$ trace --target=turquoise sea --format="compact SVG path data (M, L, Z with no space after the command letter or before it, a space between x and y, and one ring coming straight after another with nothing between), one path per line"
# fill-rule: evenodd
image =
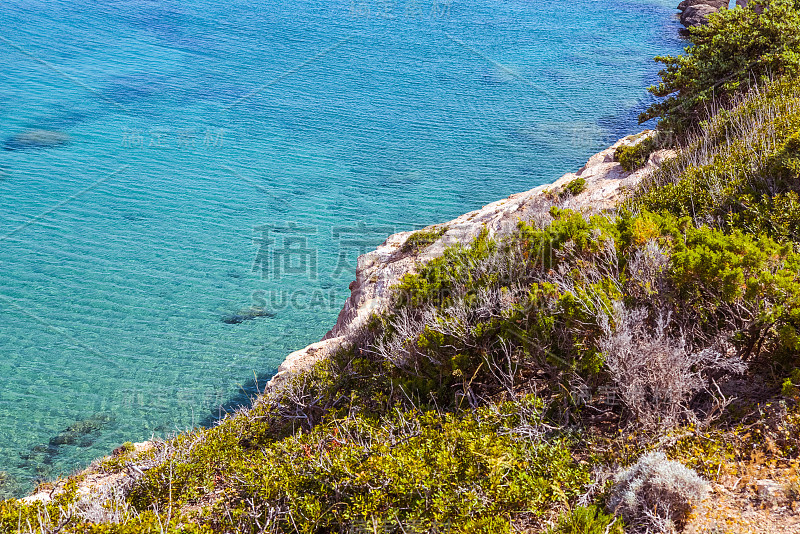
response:
M0 446L0 495L22 494L38 480L68 473L119 445L210 423L262 387L287 353L319 339L332 326L354 276L355 257L383 241L387 234L447 220L497 199L548 182L581 166L588 156L638 127L635 116L649 103L645 88L657 78L652 56L680 50L673 0L334 0L210 1L204 0L8 0L0 3ZM254 306L266 307L272 316L248 320L240 312Z

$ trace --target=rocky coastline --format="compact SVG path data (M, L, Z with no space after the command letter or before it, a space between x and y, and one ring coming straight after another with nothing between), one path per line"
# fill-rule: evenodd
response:
M634 145L653 135L652 130L622 138L610 147L592 156L582 168L574 173L567 173L555 181L489 204L446 223L436 224L420 231L434 234L437 238L421 247L408 247L409 238L417 232L403 232L391 235L377 249L358 257L356 278L350 285L351 294L346 301L333 328L319 341L288 355L266 387L265 394L278 391L289 384L293 376L310 369L318 362L347 342L348 336L365 324L372 314L385 311L390 307L392 288L408 273L414 272L418 266L443 254L446 248L457 244L468 245L484 230L495 237L513 231L521 220L529 220L552 204L555 197L561 207L591 214L613 209L626 192L636 186L639 181L676 153L670 149L651 153L645 167L632 172L625 171L614 155L619 147ZM143 474L140 468L106 474L101 465L112 456L97 460L75 478L80 506L91 507L122 487L129 487ZM22 499L23 503L48 502L64 490L66 479L43 485L31 495ZM580 179L584 185L579 194L564 194L566 186ZM131 444L137 453L157 447L156 441Z
M288 384L293 376L310 369L319 361L345 344L352 333L365 324L372 314L386 311L391 303L391 290L406 274L414 272L417 266L442 255L445 249L456 244L467 245L484 230L495 236L511 232L519 221L531 218L541 207L542 200L562 190L572 181L581 178L587 183L581 194L567 197L562 206L589 214L612 209L624 194L676 152L664 149L653 153L644 167L634 172L626 172L614 156L616 148L635 144L654 134L650 130L621 139L606 149L592 156L580 170L564 175L555 181L489 204L450 221L429 226L420 232L437 231L439 238L420 249L410 251L406 244L415 232L402 232L391 235L380 246L358 258L356 278L349 286L350 293L332 329L319 341L288 354L265 388L265 393L278 390ZM78 492L87 502L119 485L120 479L129 478L132 483L141 473L117 473L109 476L97 471L102 458L81 472ZM682 0L677 7L680 21L686 29L707 24L709 15L729 7L729 0ZM3 146L7 151L61 145L70 142L66 136L43 130L31 130L5 141ZM61 491L64 480L53 484L45 484L37 491L21 500L26 503L49 501ZM234 324L268 314L260 310L247 309L222 317L221 322ZM135 452L142 452L154 448L156 441L134 443ZM745 7L749 0L736 0L736 5Z
M632 172L625 171L614 156L617 148L636 144L653 135L653 131L646 131L623 138L610 147L592 156L582 168L574 173L567 173L555 181L492 203L447 222L429 226L420 232L436 233L439 237L427 246L410 253L405 245L414 232L403 232L391 235L377 249L358 257L356 278L350 285L351 294L346 301L333 328L320 341L289 354L267 386L271 388L281 387L295 373L309 369L327 354L339 348L355 331L364 326L372 314L387 311L391 302L391 288L397 284L403 276L414 271L417 266L442 255L445 249L456 244L469 245L484 229L492 236L504 235L515 229L520 221L530 219L540 210L544 202L576 179L585 180L583 191L562 201L564 208L591 213L612 209L625 193L675 152L671 150L660 150L652 154L644 167Z

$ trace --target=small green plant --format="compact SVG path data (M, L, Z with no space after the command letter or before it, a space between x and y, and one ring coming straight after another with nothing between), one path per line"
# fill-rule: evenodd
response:
M580 177L571 181L565 185L559 196L562 198L568 195L572 196L576 196L583 192L586 188L586 180Z
M119 447L113 450L111 455L102 459L100 466L104 471L109 473L114 472L119 472L123 470L128 462L131 460L132 454L135 450L135 445L131 442L125 442Z
M409 236L403 245L401 250L405 253L415 253L429 246L435 242L448 231L448 226L441 226L415 232Z
M628 172L633 172L643 167L647 163L649 156L656 150L656 144L653 137L649 137L644 140L631 145L626 145L618 147L615 151L614 155L614 159L619 162L623 169Z
M793 398L796 397L800 397L800 369L794 369L789 377L785 379L782 385L782 394L787 397Z
M573 510L562 513L556 525L549 530L547 534L624 534L624 525L622 520L604 512L596 506L589 506L585 507L578 507Z

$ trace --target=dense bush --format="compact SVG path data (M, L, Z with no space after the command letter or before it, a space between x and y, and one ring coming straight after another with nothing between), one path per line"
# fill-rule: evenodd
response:
M623 534L624 530L622 521L612 515L606 514L600 509L594 506L584 507L582 506L565 513L560 517L556 526L549 530L547 534Z
M650 155L655 151L657 147L655 138L651 136L633 144L620 146L615 150L614 159L619 162L623 169L628 172L632 172L644 167L647 162Z
M273 522L275 526L303 532L343 531L362 525L395 531L407 527L419 532L446 527L452 532L507 530L511 513L526 509L535 515L577 496L590 478L587 471L570 457L567 441L556 438L546 442L523 435L530 416L536 417L536 402L493 406L457 417L433 412L399 411L379 419L366 417L336 418L316 426L313 430L253 450L241 445L240 430L231 423L183 439L192 441L192 453L149 471L130 497L139 509L151 509L155 502L162 509L173 501L177 506L197 502L205 495L218 491L220 499L203 519L216 528L248 529L255 523Z
M680 136L691 130L708 115L713 105L718 105L736 94L775 76L786 76L789 80L800 75L800 3L796 0L750 0L746 8L719 11L709 17L709 24L691 29L690 45L681 56L669 56L655 58L667 66L661 73L662 82L650 89L653 94L666 99L652 106L639 118L641 122L661 116L660 130L672 131Z
M800 261L791 249L769 239L693 226L691 219L644 212L612 219L597 217L587 220L576 213L554 210L552 222L542 229L523 224L518 233L499 243L481 236L472 248L456 248L404 279L396 314L387 320L376 353L414 379L401 383L411 391L436 396L437 402L452 406L458 399L509 391L526 382L525 376L547 370L547 376L584 381L591 389L612 385L636 420L665 428L699 415L720 409L710 397L706 405L698 400L709 392L713 380L745 371L744 362L766 354L777 362L792 365L798 325L793 303L800 295L797 273Z
M665 211L682 216L691 216L697 225L706 224L729 230L736 228L753 235L766 234L780 241L800 241L800 91L800 87L793 78L768 84L736 99L732 108L718 113L691 139L675 160L670 161L640 185L630 205L635 209Z

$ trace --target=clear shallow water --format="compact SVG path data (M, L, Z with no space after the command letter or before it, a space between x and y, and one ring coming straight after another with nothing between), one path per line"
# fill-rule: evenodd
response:
M334 322L352 281L356 255L382 242L386 234L447 220L494 200L548 182L580 166L589 155L637 128L635 117L646 106L645 87L654 81L657 69L651 56L678 51L673 0L556 0L552 2L473 0L361 0L244 2L98 1L18 1L1 4L0 143L15 150L0 150L0 473L0 494L25 492L36 478L62 475L121 444L204 424L269 378L286 354L320 338ZM264 304L276 315L228 325L241 309Z

